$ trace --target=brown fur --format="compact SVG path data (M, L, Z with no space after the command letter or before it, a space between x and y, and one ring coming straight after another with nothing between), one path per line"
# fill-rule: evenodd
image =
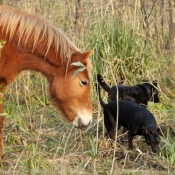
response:
M0 84L3 84L2 93L5 94L6 86L13 82L21 71L26 70L33 70L41 72L48 79L51 98L55 107L59 108L61 110L68 121L72 122L80 111L87 113L92 116L92 105L90 95L90 82L89 75L91 68L91 64L89 57L93 50L85 52L80 52L78 48L73 44L61 30L55 27L50 23L36 16L25 13L8 7L0 6L0 41L5 40L6 42L1 52L0 65ZM71 65L72 62L76 62L79 61L87 67L83 72L79 72L78 75L71 79L72 75L79 68ZM2 137L3 117L0 117L0 155L3 156L4 152ZM81 83L84 79L88 82L87 86L83 86ZM3 104L0 104L0 113L3 113Z

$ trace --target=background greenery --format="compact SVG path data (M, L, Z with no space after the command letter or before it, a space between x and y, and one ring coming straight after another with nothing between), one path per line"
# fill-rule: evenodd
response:
M60 116L58 112L50 104L47 88L47 81L40 73L23 71L14 83L9 86L5 99L5 112L9 113L5 121L4 136L6 155L2 162L0 169L0 174L47 174L58 175L81 174L85 175L98 174L102 175L111 174L175 174L175 128L174 113L175 109L174 104L174 87L175 83L174 76L174 52L168 48L169 32L168 1L159 0L155 1L148 0L143 9L143 1L139 0L110 0L112 1L102 0L91 1L83 0L24 0L20 1L16 0L5 0L0 3L40 15L44 18L52 21L54 25L62 29L69 37L82 51L95 48L95 50L91 58L93 64L91 96L92 96L94 109L94 117L93 124L84 132L73 128L71 124L67 124ZM135 149L131 151L127 149L127 137L118 132L118 142L114 143L109 139L105 137L105 129L103 123L103 116L101 108L98 102L96 92L94 87L97 73L103 74L105 80L109 85L113 85L122 81L125 85L134 85L141 82L146 79L151 81L158 80L159 97L162 103L157 104L149 103L148 109L155 115L158 124L161 128L163 133L159 148L159 153L156 155L152 153L142 137L135 137L134 141ZM145 13L149 14L149 21L145 28ZM103 94L105 100L108 94ZM162 2L165 2L162 9Z

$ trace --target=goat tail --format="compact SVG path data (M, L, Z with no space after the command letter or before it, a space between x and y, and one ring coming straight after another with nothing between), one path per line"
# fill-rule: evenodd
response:
M105 104L101 97L100 91L100 87L97 83L96 86L96 88L98 95L101 106L104 107L105 105Z
M108 92L109 92L111 88L105 83L107 82L104 82L103 77L99 74L97 74L97 78L98 82L103 89Z

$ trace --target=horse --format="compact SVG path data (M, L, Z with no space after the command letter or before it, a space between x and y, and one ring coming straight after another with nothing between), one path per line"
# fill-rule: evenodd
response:
M84 129L90 125L92 121L93 110L90 92L90 77L92 69L92 65L89 56L93 53L93 49L86 51L80 51L59 28L55 27L52 23L39 17L10 7L0 6L0 44L4 46L0 50L0 96L1 100L0 105L0 114L3 114L3 100L7 86L15 80L21 71L28 70L32 70L40 72L47 78L49 86L49 92L51 101L54 107L58 108L63 114L63 115L68 122L72 122L75 127L80 129ZM2 157L5 155L3 139L3 125L4 117L0 116L0 156ZM79 67L74 63L79 63L85 67L78 71Z

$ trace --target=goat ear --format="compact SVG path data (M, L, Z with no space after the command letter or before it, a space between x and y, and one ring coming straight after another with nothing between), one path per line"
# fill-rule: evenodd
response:
M161 134L161 130L162 129L158 128L157 129L158 134Z
M144 133L147 134L152 134L151 130L146 128L147 127L142 127Z
M151 131L148 129L146 129L145 132L145 134L151 134Z
M102 80L103 82L103 77L99 74L97 74L97 79L98 81Z
M137 87L139 86L134 86L132 89L132 94L137 95L139 95L141 92L140 88Z
M146 127L142 127L143 131L147 130L146 129Z
M157 80L154 80L153 83L154 86L157 87Z

